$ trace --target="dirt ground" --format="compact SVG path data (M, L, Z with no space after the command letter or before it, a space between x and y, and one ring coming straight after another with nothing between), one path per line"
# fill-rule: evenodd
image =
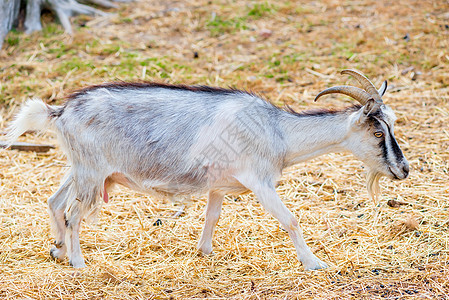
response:
M449 3L445 1L367 1L221 1L215 0L141 1L122 5L106 17L91 18L84 16L73 18L75 32L73 36L66 35L48 12L43 15L44 31L27 36L19 31L9 33L0 55L0 132L4 132L13 113L27 97L40 97L49 103L61 103L65 95L77 88L102 82L148 80L171 83L202 84L251 90L280 106L287 104L298 110L327 107L340 108L353 104L347 96L323 97L315 104L312 99L322 89L336 85L357 83L340 73L341 69L352 68L362 71L379 87L385 78L390 86L383 100L394 109L398 118L395 135L411 166L410 177L403 181L382 180L382 198L370 201L365 186L366 175L362 164L349 154L329 154L286 170L278 190L286 205L297 216L312 251L330 266L327 270L306 272L298 261L290 238L260 206L253 194L226 198L214 240L214 256L201 256L195 248L203 225L206 199L196 197L181 217L173 218L176 207L167 201L162 201L122 188L112 193L110 203L104 204L97 223L82 225L81 244L88 268L74 271L66 260L58 263L50 260L49 251L52 244L46 201L57 189L68 165L59 147L43 154L0 149L0 298L5 299L186 299L190 298L281 299L449 299L449 184L449 51ZM41 136L26 134L21 141L57 144L53 133Z

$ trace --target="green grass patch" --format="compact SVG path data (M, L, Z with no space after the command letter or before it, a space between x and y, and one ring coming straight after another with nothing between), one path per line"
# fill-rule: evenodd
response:
M270 4L266 2L262 3L253 4L255 5L249 10L248 15L249 16L255 18L260 18L273 14L277 10L273 4Z
M80 71L84 71L91 70L95 68L94 64L88 61L82 59L78 57L72 57L72 58L62 62L57 68L56 70L60 73L65 74L70 71L76 69Z
M20 36L14 35L9 35L6 40L7 44L10 46L14 46L18 45L20 40L19 37Z
M305 53L296 53L288 54L274 53L268 61L269 69L262 75L266 78L273 78L277 83L291 82L292 79L289 72L294 64L305 59Z
M61 34L64 32L61 26L56 24L57 23L50 23L44 27L43 26L42 34L43 32L43 37L46 38L55 37L53 36Z
M249 28L247 24L247 21L245 17L236 17L228 19L218 16L217 16L211 20L207 23L207 27L210 31L211 35L215 37L225 33L231 33L236 32L240 30L244 30Z
M106 46L100 50L99 54L105 55L109 55L114 54L120 51L121 48L120 45L112 44Z

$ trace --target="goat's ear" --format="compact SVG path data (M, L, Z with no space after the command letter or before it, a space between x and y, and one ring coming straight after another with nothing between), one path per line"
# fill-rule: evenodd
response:
M382 97L385 93L387 89L387 81L385 80L382 84L378 91L379 95Z
M363 108L363 111L364 115L368 115L373 112L377 110L379 107L379 103L378 103L373 99L369 99L365 104Z
M369 114L376 112L376 110L380 108L380 104L373 99L369 99L364 105L361 109L358 114L358 116L355 120L355 124L363 124L366 120Z

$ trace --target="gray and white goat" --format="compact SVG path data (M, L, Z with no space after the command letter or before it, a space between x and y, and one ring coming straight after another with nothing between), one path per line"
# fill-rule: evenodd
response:
M85 266L79 243L79 230L82 219L97 212L103 201L107 202L109 189L116 183L134 190L173 197L209 191L205 225L197 247L208 255L212 250L212 238L225 194L240 194L252 190L265 209L281 223L292 239L299 259L306 269L320 269L328 266L314 255L304 241L298 222L276 193L275 186L284 168L326 153L338 151L350 151L368 166L368 189L371 195L377 191L379 177L386 176L396 180L408 177L409 166L393 135L393 126L396 118L391 108L383 103L381 97L386 91L386 81L378 91L366 77L354 70L345 70L341 73L353 75L365 89L349 86L332 87L319 93L315 100L325 94L342 93L350 96L362 104L339 111L326 111L297 113L291 110L283 110L252 94L243 91L199 86L169 85L154 83L114 83L88 87L71 94L63 106L50 106L37 99L28 100L10 126L9 141L13 141L29 129L43 131L49 127L55 128L60 143L71 165L67 175L58 191L48 199L49 211L55 235L55 244L50 253L53 258L62 260L67 253L71 265L77 268Z

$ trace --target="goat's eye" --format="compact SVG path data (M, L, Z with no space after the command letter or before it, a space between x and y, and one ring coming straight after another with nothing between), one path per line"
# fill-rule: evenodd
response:
M384 136L383 132L381 131L376 131L374 134L374 135L376 138L380 138Z

